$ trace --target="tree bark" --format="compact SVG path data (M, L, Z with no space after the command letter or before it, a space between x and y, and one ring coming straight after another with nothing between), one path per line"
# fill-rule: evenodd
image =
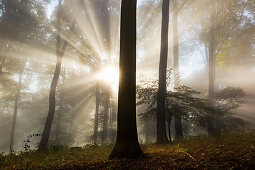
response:
M94 129L94 133L93 138L94 144L97 144L98 138L98 120L99 104L100 100L99 89L99 84L97 81L96 88L96 105L95 114Z
M19 72L19 81L17 89L17 92L15 96L14 110L13 119L11 132L10 143L10 152L13 152L14 136L15 132L16 122L18 107L20 98L20 95L22 83L23 75L25 67L25 61L22 65L22 66Z
M177 0L174 0L172 1L173 5L173 46L174 64L174 86L176 89L179 85L179 45L178 20L178 13L177 8L178 10L178 5L176 1ZM175 130L176 138L178 139L183 138L183 134L182 125L181 117L177 115L179 114L178 113L174 113L177 114L174 116L175 122Z
M166 99L166 79L167 65L168 45L168 37L169 17L169 0L163 0L162 7L162 17L161 36L161 47L160 54L159 73L159 85L158 89L157 108L157 143L164 143L168 142L167 136L166 134L165 115L166 105L165 107Z
M119 65L120 77L119 84L118 107L117 130L117 137L115 145L110 155L109 154L109 159L128 158L136 158L142 156L143 154L138 141L137 129L136 120L136 0L122 0L121 7L121 18L120 41L120 60Z

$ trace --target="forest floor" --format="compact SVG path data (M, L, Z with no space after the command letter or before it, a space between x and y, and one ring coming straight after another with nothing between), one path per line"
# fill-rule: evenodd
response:
M244 132L234 133L230 135L225 135L218 138L196 137L174 142L171 144L160 145L152 144L148 144L140 145L147 156L147 158L141 159L108 160L107 158L111 151L113 145L92 146L88 146L81 148L72 148L56 146L46 151L40 151L21 152L17 154L0 155L0 169L189 169L193 168L200 169L255 169L255 131L246 131Z

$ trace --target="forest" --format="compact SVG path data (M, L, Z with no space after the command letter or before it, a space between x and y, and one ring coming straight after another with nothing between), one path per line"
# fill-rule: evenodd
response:
M0 169L207 169L255 169L255 19L255 0L49 0L0 0Z

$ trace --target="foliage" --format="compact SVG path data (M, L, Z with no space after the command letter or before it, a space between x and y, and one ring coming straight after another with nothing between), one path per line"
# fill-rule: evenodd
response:
M241 106L241 104L245 103L246 101L246 94L243 89L239 88L231 87L227 87L215 93L215 102L216 107L223 111L223 112L227 112L231 111L231 110Z
M200 92L186 86L181 86L172 91L167 91L166 98L166 107L167 105L166 114L166 120L175 115L181 116L183 120L184 119L194 124L205 127L207 126L207 120L210 119L210 115L216 115L220 120L221 124L221 128L228 128L236 126L242 126L246 123L240 119L231 117L232 113L231 112L232 110L241 106L246 100L246 94L243 89L239 88L232 87L228 87L218 91L215 95L215 103L216 103L214 107L210 106L208 100L200 97ZM140 119L144 121L150 119L156 119L156 115L157 87L157 81L152 81L150 82L142 82L143 86L142 84L137 85L137 96L138 100L137 105L140 106L145 105L145 111L139 114Z
M25 149L25 151L29 151L30 147L31 139L34 137L40 137L43 135L41 134L33 134L26 137L28 138L24 141L24 145L21 147Z
M215 29L215 45L216 67L219 68L219 71L223 71L232 72L233 68L237 70L243 67L244 64L246 68L253 68L254 63L255 61L253 56L254 50L252 36L254 33L254 22L251 20L254 20L254 9L252 9L252 5L250 1L238 0L234 1L228 0L223 1L221 0L201 0L193 3L189 6L191 11L194 17L193 21L189 19L189 15L187 15L187 22L195 22L190 24L197 32L192 34L197 36L196 39L201 43L205 44L206 52L205 61L208 62L208 54L210 37L210 29L213 28Z

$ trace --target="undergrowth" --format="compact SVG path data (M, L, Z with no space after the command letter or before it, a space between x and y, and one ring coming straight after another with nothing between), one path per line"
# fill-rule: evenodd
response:
M0 169L188 169L192 168L203 169L255 169L255 131L244 131L242 132L237 132L217 138L195 137L163 145L149 144L144 144L141 146L147 156L147 159L142 159L130 160L126 159L120 160L108 160L107 158L112 149L113 145L88 145L84 147L80 147L54 146L44 151L38 151L22 152L5 155L0 154Z

